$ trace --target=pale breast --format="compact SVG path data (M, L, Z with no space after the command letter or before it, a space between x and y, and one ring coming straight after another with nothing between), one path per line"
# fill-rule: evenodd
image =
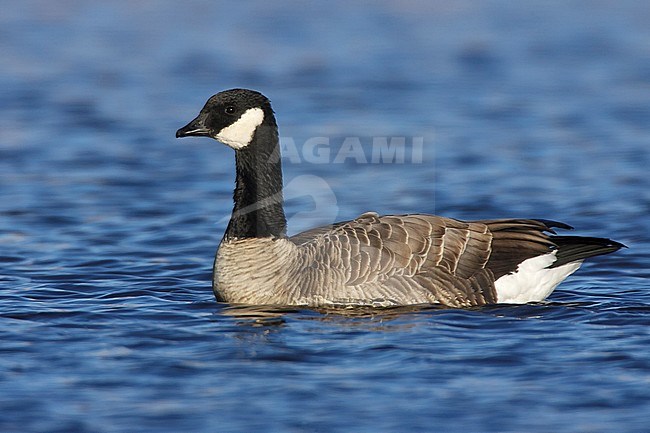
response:
M291 242L286 239L260 238L222 241L217 252L213 275L213 289L219 297L230 303L263 304L295 304L295 299L299 297L296 283L298 266L295 265L298 258L297 247Z

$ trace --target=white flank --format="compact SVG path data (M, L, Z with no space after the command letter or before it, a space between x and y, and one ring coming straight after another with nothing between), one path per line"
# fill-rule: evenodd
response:
M578 269L583 261L572 262L555 268L547 268L556 261L556 250L551 253L527 259L520 264L515 272L504 276L495 281L498 303L505 303L519 304L542 301L551 294L558 284Z
M230 125L224 128L216 135L216 139L232 148L236 150L243 148L250 144L256 129L264 121L264 111L260 108L252 108L245 111L237 121Z

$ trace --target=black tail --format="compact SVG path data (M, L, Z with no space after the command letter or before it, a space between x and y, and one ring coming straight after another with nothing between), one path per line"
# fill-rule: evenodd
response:
M584 259L595 256L611 253L620 249L626 246L618 242L605 238L570 236L553 236L549 239L557 246L557 260L552 264L551 268L558 267L568 263Z

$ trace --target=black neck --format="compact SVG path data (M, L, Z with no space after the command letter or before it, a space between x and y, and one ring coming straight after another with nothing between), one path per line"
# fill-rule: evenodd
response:
M283 208L282 181L282 175L279 142L274 119L272 117L258 127L250 144L244 148L236 151L236 184L234 192L234 209L224 237L226 239L258 238L269 237L278 238L286 236L286 220Z

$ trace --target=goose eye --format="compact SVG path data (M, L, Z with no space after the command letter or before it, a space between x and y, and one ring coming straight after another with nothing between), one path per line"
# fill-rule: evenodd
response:
M236 110L234 106L226 106L224 110L225 113L230 115L234 114Z

